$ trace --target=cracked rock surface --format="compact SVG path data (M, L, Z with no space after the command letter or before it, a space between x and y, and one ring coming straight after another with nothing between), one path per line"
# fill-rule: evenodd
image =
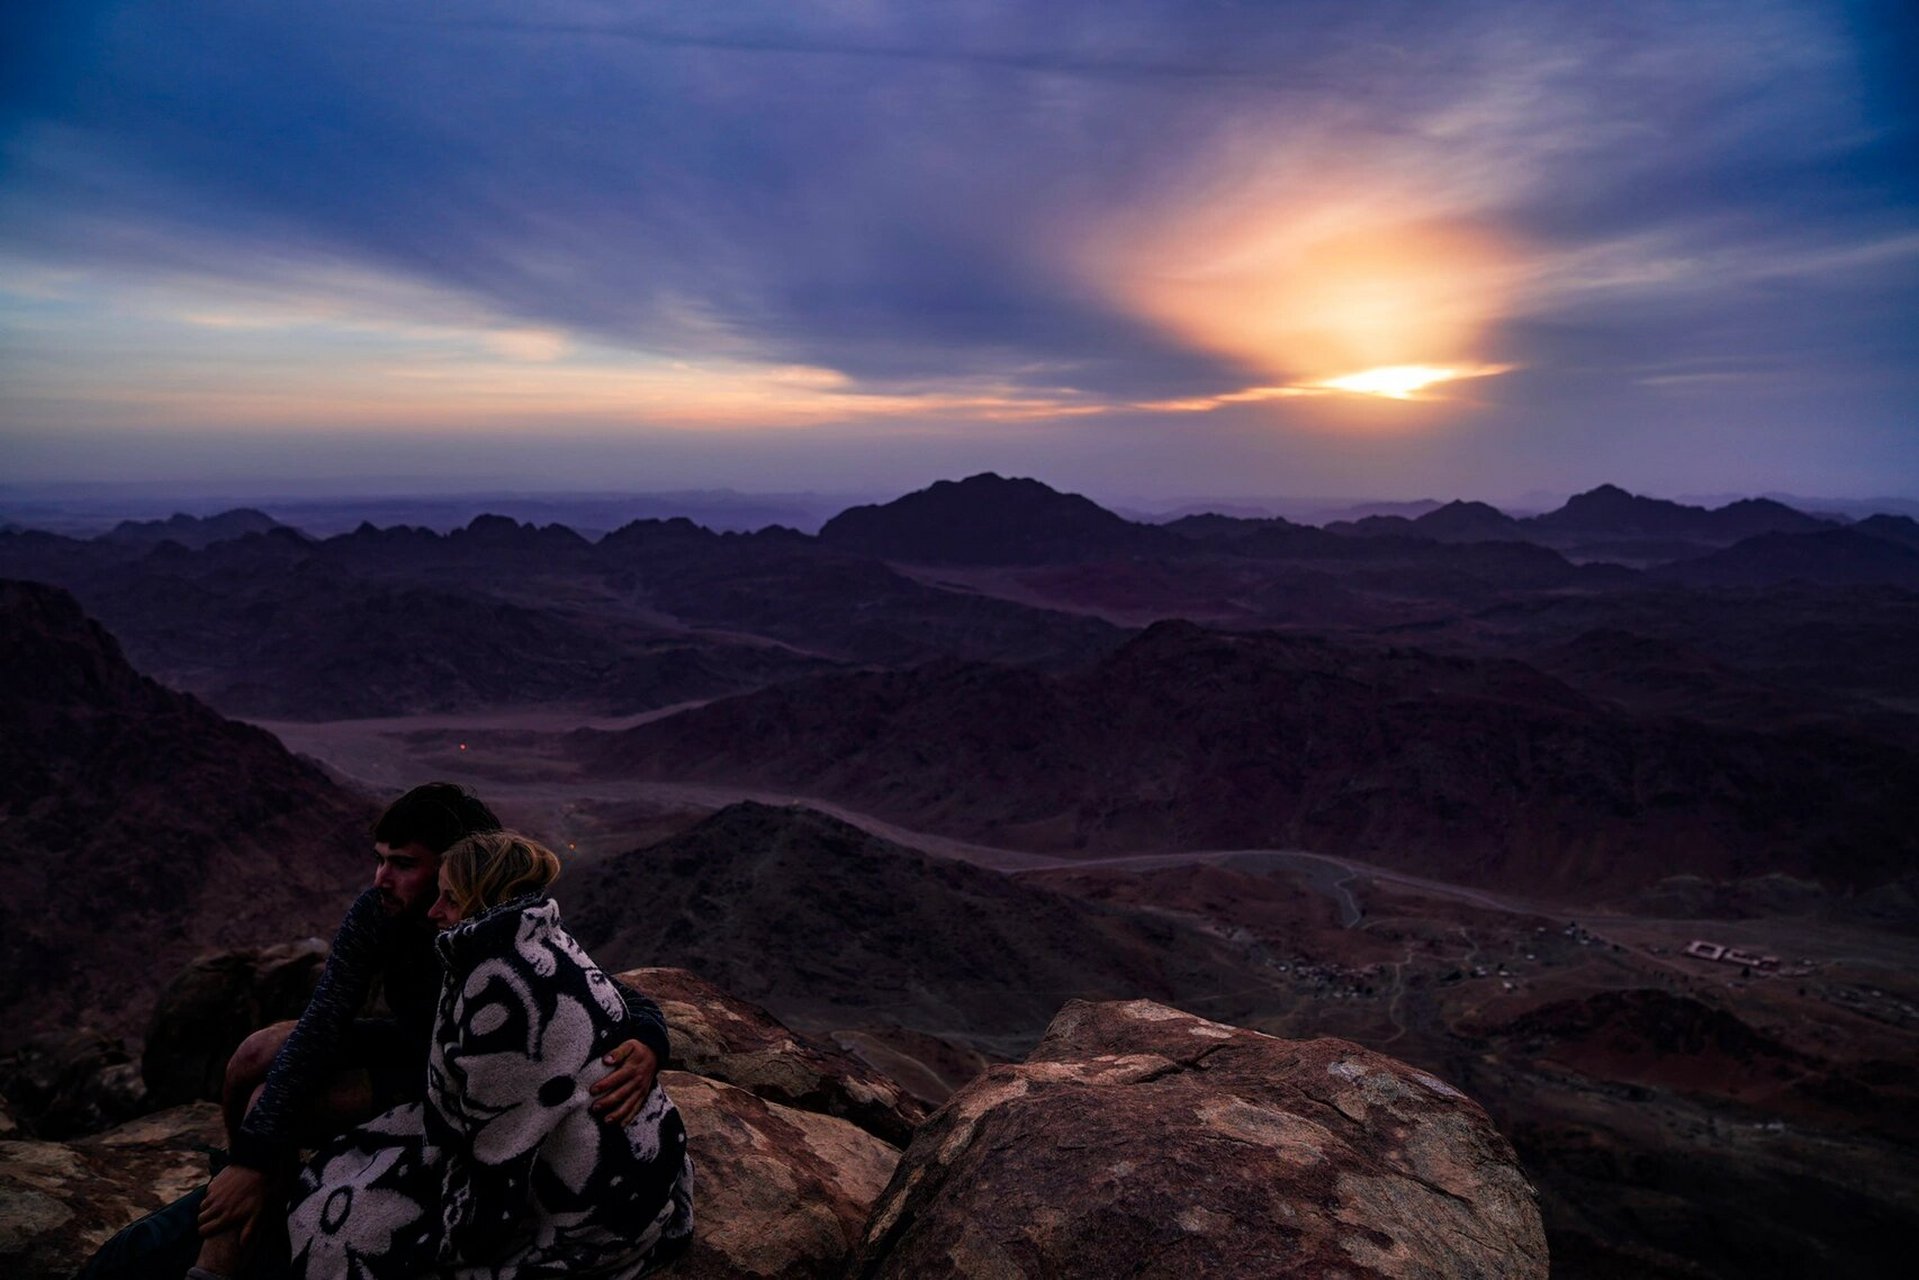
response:
M664 1273L678 1280L744 1280L751 1277L804 1279L838 1277L876 1198L898 1161L898 1150L844 1120L783 1106L721 1082L676 1071L666 1071L661 1082L682 1113L695 1165L695 1234L691 1250Z
M1547 1277L1548 1254L1535 1198L1510 1146L1477 1104L1437 1078L1343 1040L1280 1040L1143 1001L1067 1004L1024 1063L993 1067L957 1094L919 1130L876 1205L849 1274L864 1277L1161 1277L1284 1276L1456 1280Z
M796 1034L760 1007L734 997L685 968L634 968L615 976L657 1001L670 1027L674 1066L739 1087L760 1097L795 1108L840 1117L896 1147L904 1147L927 1112L923 1104L905 1093L899 1085L844 1053Z
M106 1239L128 1223L201 1185L208 1176L208 1158L197 1145L222 1141L218 1109L209 1103L197 1103L155 1113L72 1143L12 1138L0 1141L0 1272L14 1280L67 1280Z

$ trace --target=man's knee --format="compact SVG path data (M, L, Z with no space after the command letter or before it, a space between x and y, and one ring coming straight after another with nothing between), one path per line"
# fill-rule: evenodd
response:
M272 1024L249 1035L230 1057L226 1072L225 1083L228 1098L248 1098L265 1079L275 1057L295 1026L294 1022L284 1021Z

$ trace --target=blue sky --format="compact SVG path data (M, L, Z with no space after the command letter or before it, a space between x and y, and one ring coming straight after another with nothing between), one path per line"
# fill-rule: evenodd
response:
M1919 492L1919 154L1915 19L1901 4L1209 3L465 4L147 3L11 6L0 102L0 466L20 480L463 473L554 486L904 487L985 467L1104 493L1506 496L1615 481L1650 492L1791 490L1839 495Z

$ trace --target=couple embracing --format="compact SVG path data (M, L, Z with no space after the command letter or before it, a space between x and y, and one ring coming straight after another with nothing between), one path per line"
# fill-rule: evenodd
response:
M388 1277L640 1276L684 1247L692 1228L692 1170L680 1117L654 1079L669 1047L658 1007L605 975L566 932L546 891L560 869L553 852L501 827L488 808L456 785L436 783L413 789L390 807L375 826L376 882L349 910L309 1007L298 1023L254 1033L229 1066L226 1105L233 1163L213 1179L200 1213L202 1245L193 1280L243 1274L249 1252L270 1237L283 1204L293 1275L304 1280L384 1280ZM358 1016L377 981L393 1016L376 1020ZM317 1142L319 1154L293 1179L294 1151Z

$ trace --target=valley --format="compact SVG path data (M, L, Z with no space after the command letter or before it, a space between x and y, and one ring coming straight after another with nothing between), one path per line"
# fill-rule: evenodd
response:
M647 842L670 839L737 803L814 810L912 851L969 864L1086 903L1156 918L1222 949L1215 984L1184 987L1180 1006L1288 1038L1335 1035L1403 1058L1467 1089L1511 1132L1546 1201L1558 1275L1681 1275L1780 1264L1812 1271L1832 1261L1809 1244L1834 1212L1861 1223L1850 1257L1883 1257L1919 1196L1910 1150L1919 1140L1919 934L1847 917L1844 902L1802 892L1795 915L1721 910L1702 916L1647 909L1685 894L1545 897L1456 884L1348 857L1290 849L1167 849L1079 855L992 846L900 825L819 797L755 787L611 778L581 770L564 745L572 728L615 730L631 725L549 712L271 726L294 749L350 780L444 776L471 784L514 821L566 836L579 873L630 858L643 878ZM983 1062L1023 1054L1044 1019L1011 1029L828 974L817 992L759 995L781 1016L846 1049L936 1103ZM1016 970L986 978L996 1001L1012 1005L1124 994L1095 972L1038 987ZM1758 968L1687 954L1696 941L1778 961ZM958 956L942 984L981 979ZM847 869L821 865L824 894ZM1698 1222L1715 1224L1702 1259ZM578 902L579 882L562 884L562 901ZM857 912L831 926L857 929Z
M9 813L20 911L74 966L52 989L14 991L16 1043L105 1034L86 1061L125 1062L166 973L206 946L262 946L320 932L370 867L360 826L383 800L428 777L461 781L562 853L567 919L604 964L686 967L938 1102L988 1064L1022 1057L1065 1000L1146 998L1290 1039L1337 1036L1419 1066L1477 1098L1511 1138L1540 1194L1558 1273L1569 1277L1871 1274L1919 1227L1919 719L1919 599L1908 587L1904 517L1841 529L1773 504L1706 511L1601 489L1526 521L1463 504L1311 527L1271 518L1194 515L1148 527L1042 485L987 476L946 483L797 532L716 533L684 520L639 520L596 539L489 515L446 533L366 526L322 540L254 520L176 520L114 540L0 531L18 657L7 714L31 727ZM148 886L99 929L61 926L77 900L113 902L120 883ZM133 953L161 958L130 1001L119 990ZM270 873L282 859L312 869L290 896ZM282 775L265 810L220 816Z

